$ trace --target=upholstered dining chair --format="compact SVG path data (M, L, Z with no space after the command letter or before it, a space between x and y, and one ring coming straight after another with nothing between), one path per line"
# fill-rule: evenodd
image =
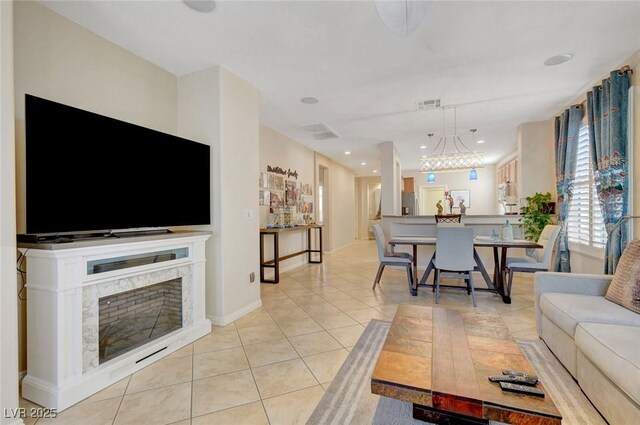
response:
M372 289L375 289L376 285L379 285L380 279L386 266L393 266L404 267L406 270L408 279L408 283L410 292L414 292L413 259L412 255L405 253L398 253L389 251L387 242L381 226L378 224L371 225L375 236L378 252L380 264L378 269Z
M459 279L464 279L467 284L466 290L471 294L474 307L477 306L473 281L472 273L475 268L476 264L474 257L474 228L462 227L438 226L437 230L436 251L437 254L432 261L435 269L435 297L436 303L439 303L440 286L440 280L443 276L448 278Z
M554 249L560 230L560 226L556 225L546 225L543 230L537 242L544 247L527 253L526 257L508 257L506 260L506 269L508 274L507 289L507 293L511 292L514 272L534 273L540 271L550 271Z
M461 223L462 214L450 214L448 215L435 215L435 220L436 224L443 223Z

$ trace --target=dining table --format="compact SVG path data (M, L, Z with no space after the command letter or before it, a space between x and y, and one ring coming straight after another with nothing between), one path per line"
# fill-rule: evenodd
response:
M507 253L509 248L532 248L536 249L543 248L543 246L535 242L522 239L507 240L497 239L487 236L476 236L474 239L474 258L476 262L476 266L475 271L480 272L488 288L476 288L476 290L487 290L498 293L505 304L511 304L511 288L506 285L505 278ZM388 242L392 249L396 246L401 245L412 246L414 274L417 278L417 246L435 246L437 239L435 236L396 236L391 238ZM493 280L489 275L480 256L476 250L481 247L493 248L494 267ZM411 292L413 295L417 295L418 286L433 286L426 283L430 274L434 269L433 259L435 258L436 253L434 252L429 261L426 269L419 282L414 282L414 286Z

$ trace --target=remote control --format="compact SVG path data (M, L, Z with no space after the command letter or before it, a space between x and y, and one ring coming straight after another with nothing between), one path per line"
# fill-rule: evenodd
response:
M537 384L538 380L535 376L526 376L504 375L499 376L492 376L487 378L492 382L508 382L525 385L534 386Z
M529 379L533 379L538 380L538 377L535 375L530 375L523 372L516 371L510 370L503 370L502 373L503 375L514 376L525 377Z
M508 391L512 392L519 393L541 397L545 396L543 391L535 387L510 383L508 382L500 382L500 385L503 391Z

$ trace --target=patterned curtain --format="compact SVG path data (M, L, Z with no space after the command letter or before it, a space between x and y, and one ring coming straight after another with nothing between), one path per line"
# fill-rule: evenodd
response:
M588 122L592 156L591 157L597 191L607 231L609 235L606 247L605 274L614 274L619 259L628 241L628 226L620 226L612 232L619 220L628 213L629 184L628 177L628 92L630 84L628 70L612 71L609 79L603 80L601 86L594 87L592 91L587 93Z
M558 223L561 229L558 239L558 245L554 271L567 272L571 271L567 231L567 220L573 192L574 175L577 156L577 147L580 128L584 112L582 105L573 105L562 113L555 121L556 178L558 197Z

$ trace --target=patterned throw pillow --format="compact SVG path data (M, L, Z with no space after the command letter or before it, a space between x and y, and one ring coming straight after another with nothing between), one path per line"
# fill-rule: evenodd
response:
M605 298L630 310L640 314L640 239L636 239L628 244L619 261L612 281L606 293Z

